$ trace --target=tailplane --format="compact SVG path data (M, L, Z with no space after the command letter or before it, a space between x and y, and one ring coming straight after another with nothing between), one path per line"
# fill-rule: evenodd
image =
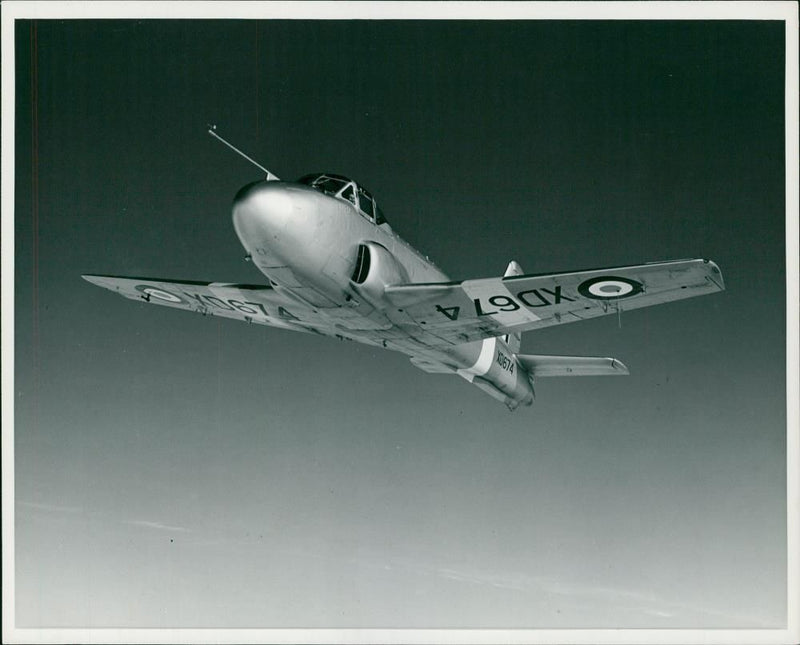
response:
M528 373L533 378L553 377L562 376L593 376L616 375L629 375L629 370L622 362L614 358L598 357L534 355L517 354L516 358L518 362Z

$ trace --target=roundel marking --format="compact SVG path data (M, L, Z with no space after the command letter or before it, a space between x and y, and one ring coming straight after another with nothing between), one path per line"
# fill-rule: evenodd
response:
M156 288L148 285L137 285L135 289L149 297L167 302L178 303L186 303L183 299L176 295L161 289Z
M579 293L585 297L592 299L606 300L624 298L636 295L643 291L643 284L633 279L617 276L601 276L586 280L578 286Z

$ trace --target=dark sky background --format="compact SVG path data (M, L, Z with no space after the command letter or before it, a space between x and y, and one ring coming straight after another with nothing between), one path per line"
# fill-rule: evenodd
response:
M16 607L18 626L180 627L778 627L786 622L784 138L784 26L779 22L53 21L16 23ZM229 217L234 192L261 173L205 134L207 122L283 179L325 169L355 177L372 191L395 229L456 279L500 275L512 258L533 274L699 256L718 261L727 282L725 293L623 314L621 329L615 316L525 334L523 352L615 356L630 366L628 378L551 379L539 382L534 407L512 412L460 379L421 373L404 356L328 339L128 302L79 279L82 272L253 283L264 279L244 258Z

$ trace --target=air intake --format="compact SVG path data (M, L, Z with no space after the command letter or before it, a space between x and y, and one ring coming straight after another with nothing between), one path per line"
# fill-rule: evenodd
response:
M356 263L351 279L355 284L363 284L369 275L370 265L370 251L368 245L361 244L358 248Z

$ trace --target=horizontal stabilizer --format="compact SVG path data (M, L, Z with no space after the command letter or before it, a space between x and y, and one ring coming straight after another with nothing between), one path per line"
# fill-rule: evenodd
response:
M580 376L629 375L628 369L623 363L616 359L603 357L560 356L545 355L516 355L517 360L533 377Z

